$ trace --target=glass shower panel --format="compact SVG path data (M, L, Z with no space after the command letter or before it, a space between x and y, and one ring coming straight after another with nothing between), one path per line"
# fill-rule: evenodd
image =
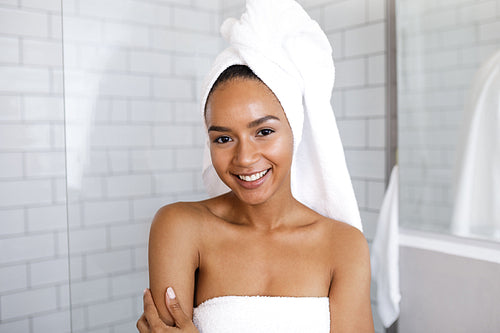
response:
M66 220L66 185L64 131L61 10L61 4L56 1L0 1L0 332L70 332L70 324L67 231Z
M200 176L204 130L198 101L201 82L220 46L217 28L219 19L217 6L203 1L180 2L174 1L125 0L87 1L64 0L64 46L67 165L72 323L73 332L136 332L135 324L142 311L142 292L148 285L147 243L150 223L158 208L173 201L201 199L205 197Z
M468 237L500 240L500 163L498 152L500 148L498 133L500 77L500 36L498 27L500 23L500 1L416 1L402 0L397 2L398 68L398 110L400 182L400 212L401 224L407 228L431 231Z

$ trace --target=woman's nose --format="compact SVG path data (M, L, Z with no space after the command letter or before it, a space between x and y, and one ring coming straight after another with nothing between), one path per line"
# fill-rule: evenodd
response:
M255 144L250 141L246 140L240 140L235 150L234 163L240 166L249 166L253 164L259 160L259 151L255 145Z

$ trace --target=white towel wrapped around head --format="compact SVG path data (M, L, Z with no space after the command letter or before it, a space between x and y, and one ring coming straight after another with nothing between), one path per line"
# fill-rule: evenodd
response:
M299 4L292 0L247 0L246 11L239 20L231 18L226 20L220 29L223 36L231 45L218 56L204 84L201 104L203 113L210 89L223 71L233 65L246 65L270 88L281 103L292 130L294 142L294 152L291 173L292 196L307 206L323 215L352 225L362 230L360 215L346 163L344 153L330 101L335 75L331 46L326 36L317 23L311 19ZM230 191L218 177L212 165L207 140L203 169L203 179L209 195L215 196Z

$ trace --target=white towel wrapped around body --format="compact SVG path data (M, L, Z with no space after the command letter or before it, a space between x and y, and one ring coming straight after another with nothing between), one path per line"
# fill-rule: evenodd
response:
M193 322L201 333L247 333L265 332L302 333L306 332L325 333L330 332L330 320L329 301L328 297L304 297L250 296L223 296L210 299L193 309Z
M332 108L330 103L335 74L332 56L332 49L326 36L317 23L311 19L299 4L292 0L247 0L246 11L239 20L227 19L221 27L222 36L229 42L230 46L218 56L204 85L202 97L202 114L211 87L223 71L232 65L247 65L273 92L281 103L292 130L294 141L294 153L291 172L291 181L292 193L296 199L322 215L350 224L362 230L360 215L346 163L343 149ZM230 191L218 177L211 163L207 139L204 159L203 179L209 195L215 196Z

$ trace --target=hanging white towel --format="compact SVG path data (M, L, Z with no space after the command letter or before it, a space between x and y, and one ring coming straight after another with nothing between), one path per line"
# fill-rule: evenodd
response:
M399 316L399 303L401 298L399 286L399 230L398 226L399 220L398 215L399 211L398 206L398 191L399 175L397 164L392 170L389 183L381 208L376 231L371 250L371 259L372 277L377 285L377 291L376 295L377 299L378 311L383 324L386 328L391 326Z
M457 161L455 165L454 198L454 207L451 228L454 234L464 236L500 237L500 51L496 51L480 68L474 78L464 112L461 131L459 136L460 141L457 147Z

